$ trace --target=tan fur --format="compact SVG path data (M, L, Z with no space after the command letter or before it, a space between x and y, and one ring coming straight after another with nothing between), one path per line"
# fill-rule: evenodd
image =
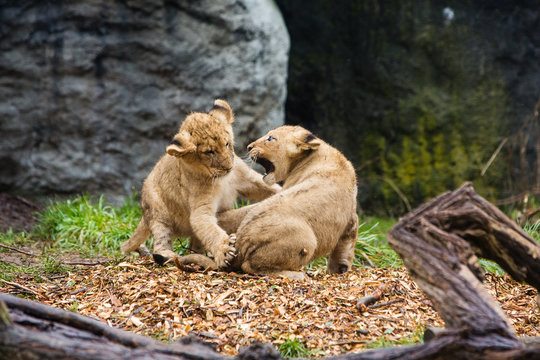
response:
M190 237L190 247L197 253L211 252L218 267L223 267L235 256L234 249L228 235L217 223L215 212L231 209L238 195L254 200L261 200L280 190L279 186L269 186L262 181L261 175L252 170L234 153L232 124L234 119L230 106L224 100L216 100L212 109L208 114L195 112L188 115L166 150L166 154L160 159L144 182L142 190L141 201L143 215L133 236L121 246L122 252L127 253L137 250L141 253L148 252L142 244L152 234L154 238L154 259L159 262L178 256L172 249L172 240L177 237Z
M356 211L357 186L355 172L351 163L337 150L299 126L281 126L249 145L251 159L271 170L263 179L269 185L283 181L282 191L264 201L236 210L231 210L218 214L219 223L229 232L236 232L237 237L236 246L238 255L233 264L233 268L241 268L244 272L280 275L296 279L304 279L304 274L301 269L315 259L321 256L329 255L327 272L332 273L341 273L350 269L354 255L354 249L357 236L358 222Z

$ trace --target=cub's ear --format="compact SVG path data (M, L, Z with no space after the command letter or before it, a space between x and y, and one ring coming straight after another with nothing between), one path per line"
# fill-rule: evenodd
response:
M229 104L225 101L220 99L216 99L214 102L214 106L212 108L209 112L210 115L223 121L229 124L233 123L234 121L234 116L231 108Z
M321 144L321 140L308 131L307 134L304 134L299 137L299 141L297 145L300 150L314 150L318 148Z
M196 148L190 140L190 136L187 132L183 131L175 135L173 139L166 149L167 154L171 156L177 157L181 157L196 150Z

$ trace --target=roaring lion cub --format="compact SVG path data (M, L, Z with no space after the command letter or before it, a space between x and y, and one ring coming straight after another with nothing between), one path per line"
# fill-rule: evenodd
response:
M354 254L354 249L357 237L358 221L356 210L357 185L355 171L352 165L340 152L305 129L298 126L283 126L275 129L248 146L250 158L264 167L266 171L263 179L268 185L283 182L282 191L261 202L240 209L226 211L218 215L219 224L230 233L236 232L237 239L236 244L237 255L232 265L233 270L241 268L244 272L269 274L285 276L294 279L305 279L301 268L317 258L329 254L327 272L332 273L340 273L350 270Z
M172 249L172 240L176 237L190 237L190 246L192 250L199 253L210 252L219 268L229 264L235 255L234 241L217 223L215 212L231 209L238 195L254 200L261 200L279 191L280 187L267 185L262 180L261 175L254 171L235 154L233 148L233 133L231 125L235 120L228 102L217 99L209 113L194 112L188 115L181 125L178 132L166 149L166 154L160 159L144 182L142 189L141 200L143 215L132 237L121 245L121 249L125 254L137 250L142 254L149 252L143 244L151 234L154 238L153 256L156 262L162 264L169 258L176 258L177 254Z

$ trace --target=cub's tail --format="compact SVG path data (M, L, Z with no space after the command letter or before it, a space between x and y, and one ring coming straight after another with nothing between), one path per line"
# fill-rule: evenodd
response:
M217 270L218 268L217 263L212 259L204 255L200 254L191 254L187 255L175 257L174 261L177 267L185 271L196 271L191 266L195 265L196 266L202 267L206 270Z

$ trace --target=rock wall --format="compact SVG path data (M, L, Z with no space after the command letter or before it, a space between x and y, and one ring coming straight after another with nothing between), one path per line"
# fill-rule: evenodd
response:
M51 1L0 1L0 190L27 192L103 192L120 195L139 188L142 181L162 154L166 144L189 111L208 111L216 97L228 99L236 115L236 145L239 153L244 153L246 144L271 128L283 124L289 40L280 12L271 0L171 0L164 1L140 0L83 0L50 2Z

